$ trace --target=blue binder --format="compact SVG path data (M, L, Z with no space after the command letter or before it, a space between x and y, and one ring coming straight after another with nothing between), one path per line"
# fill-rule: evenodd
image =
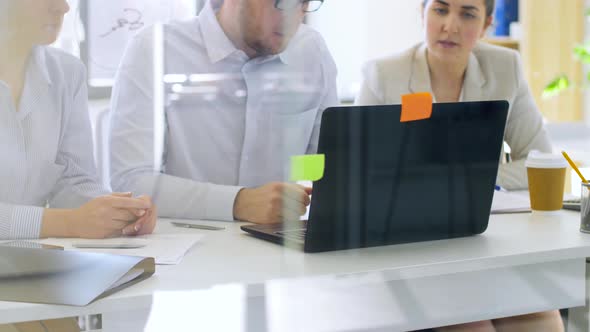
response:
M510 23L518 21L519 15L519 4L518 0L497 0L496 3L495 17L496 23L495 35L500 36L509 36Z

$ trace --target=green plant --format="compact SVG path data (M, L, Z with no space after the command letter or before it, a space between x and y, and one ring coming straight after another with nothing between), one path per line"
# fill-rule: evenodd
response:
M549 83L548 83L543 92L543 98L547 98L552 97L558 95L563 91L571 87L575 87L576 83L572 83L568 76L563 74L554 79ZM574 47L573 51L574 57L581 62L586 65L590 65L590 41L587 41ZM585 10L585 17L590 19L590 9ZM586 81L588 83L590 83L590 73L587 74Z

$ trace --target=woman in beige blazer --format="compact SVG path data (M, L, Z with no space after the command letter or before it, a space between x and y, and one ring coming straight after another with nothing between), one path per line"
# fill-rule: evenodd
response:
M530 150L551 151L551 146L543 126L543 119L536 106L527 83L524 78L520 58L517 52L479 42L493 21L494 0L424 0L422 10L425 32L425 41L404 52L368 63L364 70L364 81L356 103L360 105L400 104L402 95L421 92L431 92L437 102L479 101L484 100L509 100L510 106L505 136L505 140L511 148L512 163L500 165L498 184L509 189L523 189L528 187L524 160ZM439 328L444 331L563 331L563 324L557 310L529 315Z
M543 120L524 77L520 57L516 51L479 42L492 20L494 1L482 0L446 1L424 1L423 15L426 32L426 41L398 54L370 62L364 68L364 81L356 103L362 105L385 104L399 104L403 94L423 92L432 92L436 102L478 101L485 100L507 100L510 104L505 136L505 140L510 147L512 162L500 165L499 176L496 184L511 190L528 188L524 161L530 150L551 151L551 145L543 126Z

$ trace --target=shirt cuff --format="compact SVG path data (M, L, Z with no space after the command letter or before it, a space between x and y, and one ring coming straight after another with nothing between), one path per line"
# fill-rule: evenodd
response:
M513 162L500 165L498 173L498 177L496 183L502 187L508 190L528 190L528 181L526 168L524 165L524 160L511 161Z
M41 228L44 210L44 207L24 206L15 206L12 211L11 222L11 227L9 235L9 239L39 239L41 232Z
M238 193L244 187L216 185L212 185L207 196L206 201L205 219L212 220L233 221L234 219L233 210L236 197Z

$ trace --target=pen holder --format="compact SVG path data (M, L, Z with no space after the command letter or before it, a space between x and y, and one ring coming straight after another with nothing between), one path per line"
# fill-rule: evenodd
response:
M590 183L585 183L581 182L581 201L580 210L581 220L580 231L584 233L590 233Z

